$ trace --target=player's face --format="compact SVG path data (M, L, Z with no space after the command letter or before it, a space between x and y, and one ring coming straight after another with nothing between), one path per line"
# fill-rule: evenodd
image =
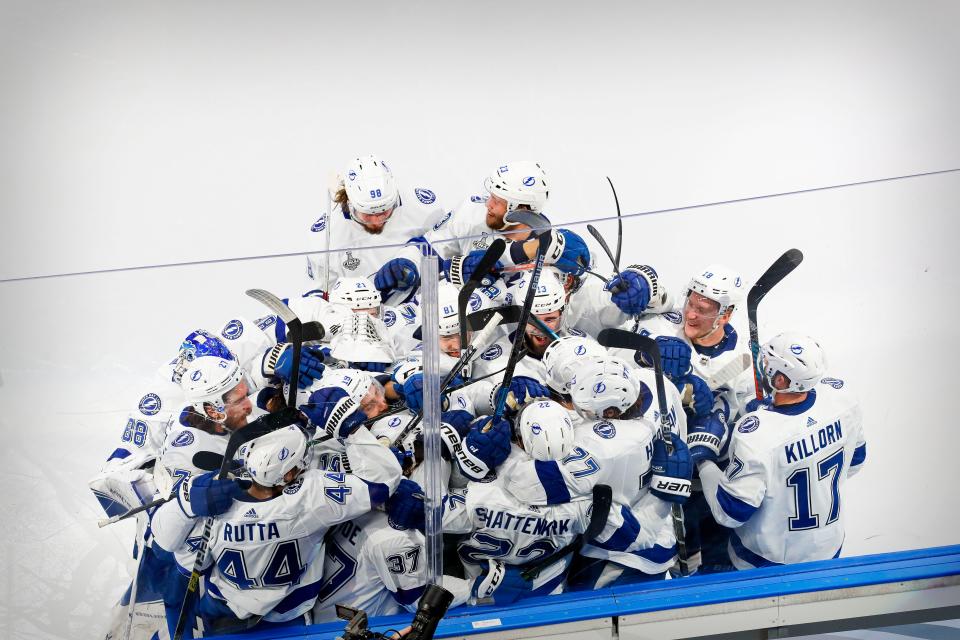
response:
M543 333L531 322L526 326L526 333L531 344L535 352L539 354L543 352L550 343L551 339ZM544 314L537 314L536 317L538 318L553 331L557 331L560 325L562 311L554 311Z
M440 350L444 353L450 356L459 358L461 354L460 352L461 346L459 333L454 335L440 336L439 341Z
M504 219L507 209L507 201L503 199L491 194L486 201L486 215L485 222L488 228L495 230L501 229L504 225Z
M714 326L719 314L719 303L691 290L684 305L684 323L683 328L685 336L692 341L704 338L715 331ZM719 324L715 330L722 330Z
M249 390L247 383L243 380L229 392L225 395L224 400L226 415L224 426L229 429L233 430L243 426L247 423L247 417L252 413L252 402L248 396Z
M376 384L371 384L367 393L361 401L360 406L361 410L366 414L368 418L372 418L378 416L388 409L388 405L384 393L383 388Z
M375 235L381 234L394 209L391 208L381 213L375 214L363 212L354 208L354 214L356 219L368 233Z

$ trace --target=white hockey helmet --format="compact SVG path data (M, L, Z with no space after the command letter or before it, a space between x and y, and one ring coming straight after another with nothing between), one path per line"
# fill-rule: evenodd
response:
M246 446L243 457L243 465L253 481L262 486L272 487L285 485L284 476L296 467L304 471L310 463L311 451L307 444L307 439L303 431L294 424L251 440Z
M570 385L574 383L582 363L582 359L588 356L594 356L601 357L607 355L607 350L591 337L568 335L559 338L548 345L542 357L542 361L546 368L546 380L548 387L561 394L570 394Z
M544 267L541 272L530 313L540 315L563 310L566 304L566 293L559 277L559 272L551 267ZM518 286L518 292L514 299L521 303L525 300L530 281L530 274L526 273Z
M690 279L687 296L692 291L719 303L719 310L718 317L724 315L728 309L734 308L741 301L744 294L744 282L738 273L731 269L722 265L714 264L707 267L701 272ZM713 326L716 327L716 320Z
M580 415L591 420L604 418L604 411L615 408L620 416L636 403L640 393L639 381L629 373L631 368L624 360L613 356L606 355L601 357L587 356L579 362L577 379L570 385L570 395L575 408Z
M355 158L348 164L343 180L352 218L358 222L363 222L356 213L376 215L389 211L396 206L399 196L398 188L390 169L382 160L372 154Z
M439 336L459 335L459 330L458 301L459 289L451 283L443 281L439 285L438 292Z
M207 416L204 405L210 403L217 413L226 414L226 407L222 397L243 381L243 371L236 360L230 360L215 356L200 356L189 362L183 373L180 384L187 402L202 415Z
M532 403L523 409L516 421L518 435L524 450L535 459L540 461L559 460L566 456L574 446L574 428L568 412L559 404L549 399Z
M329 293L329 302L333 304L342 305L353 311L358 311L376 308L378 317L381 304L381 295L368 278L360 276L342 276L336 280Z
M509 218L509 213L518 209L519 205L526 205L534 212L541 212L547 203L549 195L549 190L545 172L539 164L531 161L513 161L500 166L485 179L484 186L489 193L507 201L507 213L505 217L506 222L512 222Z
M826 360L821 347L813 338L794 332L787 332L777 335L762 346L760 357L760 365L764 375L771 386L774 376L778 373L782 374L790 381L786 389L774 389L774 392L807 392L814 388L824 375L826 370Z

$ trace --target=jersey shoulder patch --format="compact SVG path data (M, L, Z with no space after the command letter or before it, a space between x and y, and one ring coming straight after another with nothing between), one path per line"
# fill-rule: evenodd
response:
M162 404L160 397L155 393L150 392L143 396L138 405L140 412L147 416L151 416L155 415L160 411Z
M187 430L185 430L178 434L174 439L171 444L171 446L176 447L184 447L192 444L195 440L194 434Z
M830 377L825 377L821 379L821 383L829 386L835 389L841 389L845 385L844 380Z
M503 354L503 349L500 344L495 344L490 347L481 355L481 359L489 361L493 361L499 357Z
M323 214L316 222L312 224L310 228L311 232L319 232L323 231L326 227L327 221L327 215Z
M231 340L236 340L243 334L244 328L243 323L238 319L232 319L226 324L220 334L225 338Z
M593 425L593 431L602 438L607 439L611 439L615 437L616 433L616 428L612 423L605 421L601 421Z
M741 433L750 433L757 430L759 426L759 418L754 415L749 415L743 419L738 427L738 431Z
M396 321L396 314L393 310L388 310L384 312L383 320L386 327L390 327L394 325Z
M437 231L452 217L453 213L452 211L447 211L444 215L433 227L434 230Z
M426 205L432 204L436 201L436 197L435 193L428 189L418 187L413 190L416 196L420 202Z

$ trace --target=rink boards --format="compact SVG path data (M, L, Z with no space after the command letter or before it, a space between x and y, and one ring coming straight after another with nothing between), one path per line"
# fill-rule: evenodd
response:
M739 638L773 638L960 617L960 545L848 558L742 572L693 577L656 583L525 600L523 607L477 607L455 612L441 622L435 638L472 638L495 640L503 638L605 639L661 639L710 637ZM332 640L340 635L345 623L326 623L313 626L221 637L266 640ZM411 615L380 618L370 628L379 631L407 626Z

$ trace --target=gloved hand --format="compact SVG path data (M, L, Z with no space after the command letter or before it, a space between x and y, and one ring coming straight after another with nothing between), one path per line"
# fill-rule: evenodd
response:
M650 301L651 294L649 281L640 273L631 269L627 269L612 278L603 288L612 292L612 301L622 312L628 315L635 315L643 313Z
M691 460L695 465L702 460L716 461L726 442L728 434L723 413L717 410L703 417L693 420L688 431L687 441Z
M362 425L367 418L366 414L361 410L359 401L351 397L342 387L325 387L311 393L308 403L299 407L316 427L323 430L332 437L345 438Z
M384 373L393 365L389 363L375 362L350 362L348 367L374 373Z
M269 412L271 409L271 404L278 398L283 399L283 391L282 387L272 386L266 386L257 393L255 405L259 408Z
M510 423L502 418L495 422L492 416L485 416L473 422L465 439L465 446L460 451L455 453L463 473L472 479L479 480L506 460L511 450L511 430Z
M515 376L510 380L505 406L512 411L519 411L522 406L531 401L538 398L550 398L550 390L536 379L525 376ZM498 395L500 393L501 383L497 383L493 388L490 397L490 406L495 409Z
M769 407L771 402L771 398L765 397L761 400L754 398L752 399L745 405L744 414L756 411L761 408L765 407Z
M652 477L650 487L651 492L661 499L670 502L681 504L689 498L691 491L692 464L688 447L679 435L671 432L669 434L673 448L673 455L668 455L664 441L661 437L655 441L651 463Z
M420 276L416 264L411 260L404 258L396 258L388 261L378 270L374 277L374 285L381 293L384 298L396 289L403 290L420 287Z
M655 339L661 358L661 362L664 373L670 380L676 380L690 373L692 348L686 341L680 338L668 336L660 336Z
M209 517L221 515L229 509L235 499L243 495L252 483L248 480L216 480L216 472L209 472L201 475L195 475L180 485L180 492L181 504L187 511L191 511L195 517Z
M460 409L446 411L441 414L441 422L449 424L455 428L460 434L464 434L469 431L470 424L476 418L466 410Z
M532 590L533 583L522 578L522 568L513 566L509 566L498 560L488 559L488 570L476 578L471 589L471 604L510 605Z
M415 414L421 412L423 407L423 372L418 372L409 376L401 386L395 386L395 389L404 401L409 411Z
M707 416L713 409L714 403L714 396L706 382L701 378L691 373L676 379L675 383L680 393L685 410L691 412L694 418Z
M564 240L563 250L560 256L553 265L563 272L578 276L582 275L587 268L589 268L591 261L591 257L588 246L580 235L568 229L558 229L559 234L563 236Z
M408 357L396 363L390 371L391 380L398 390L409 377L414 374L423 370L422 363L422 359L419 357L408 356Z
M386 502L386 512L391 523L406 529L416 529L424 533L425 527L425 506L423 490L416 482L403 478L395 491Z
M261 364L261 372L266 377L278 377L285 382L290 383L293 359L292 344L288 343L281 343L263 353ZM299 367L298 388L304 389L310 386L323 375L324 368L322 351L314 347L302 347Z
M455 256L448 260L441 260L441 270L447 274L447 280L455 285L460 286L472 278L480 262L485 254L485 250L475 250L464 256ZM491 271L497 274L503 270L503 264L498 260ZM492 274L481 274L484 276L489 276Z

